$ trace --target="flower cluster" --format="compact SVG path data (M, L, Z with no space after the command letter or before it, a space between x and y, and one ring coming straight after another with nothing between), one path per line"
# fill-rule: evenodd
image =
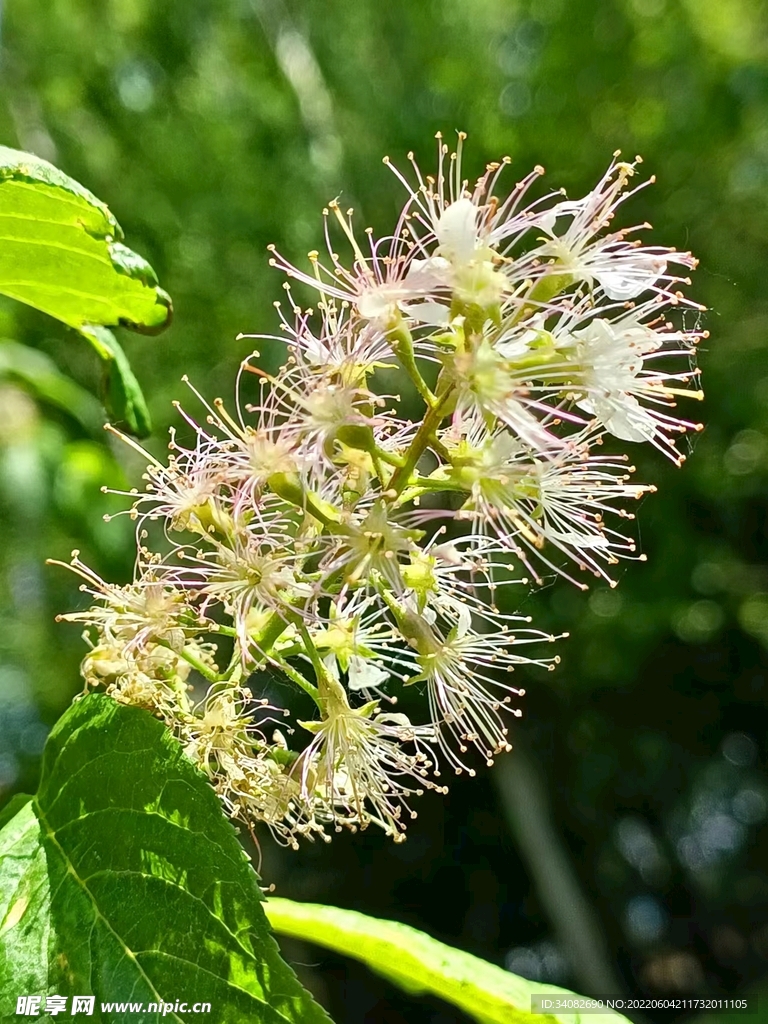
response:
M648 442L680 464L675 441L698 426L674 415L677 397L701 398L691 354L701 333L669 318L700 309L680 292L692 255L639 242L636 228L613 228L638 166L614 160L593 191L578 201L553 193L528 201L541 169L500 193L507 160L491 165L473 186L462 176L462 135L454 153L438 138L438 172L424 177L413 160L411 178L395 172L408 193L395 232L384 239L356 235L351 213L332 202L325 212L328 257L312 252L304 272L273 251L271 263L285 271L290 314L277 305L289 356L275 376L260 369L256 352L240 365L233 411L194 392L205 411L200 423L182 409L184 431L172 434L165 464L146 454L145 485L127 510L136 522L138 555L135 580L124 588L105 583L75 556L72 563L94 605L62 617L85 624L91 647L82 665L86 684L153 711L166 722L218 791L229 812L249 824L264 822L285 842L374 823L401 839L415 794L442 787L440 765L473 775L477 754L487 763L509 748L507 715L523 692L508 675L520 666L555 667L545 636L514 611L513 588L557 571L583 588L585 572L608 581L619 558L643 558L621 527L634 518L628 507L654 487L634 481L623 443ZM252 693L266 667L306 693L314 703L314 717L279 730L285 714ZM424 697L421 721L413 722L393 707L406 686ZM302 309L293 293L311 288L315 307ZM387 391L393 379L410 390L404 399ZM335 235L351 251L348 262L337 254Z

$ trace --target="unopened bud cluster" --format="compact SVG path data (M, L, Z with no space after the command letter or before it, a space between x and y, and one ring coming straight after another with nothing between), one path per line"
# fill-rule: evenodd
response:
M399 174L408 196L392 236L356 235L351 215L333 202L325 212L328 256L312 252L305 272L273 252L271 263L316 293L315 308L300 308L287 281L290 316L277 304L289 358L275 376L258 368L258 352L241 363L232 410L217 398L198 422L183 410L185 442L172 432L167 465L147 455L146 485L128 512L137 522L138 555L135 581L121 588L104 582L74 555L72 564L95 603L63 618L86 624L91 646L82 667L87 687L103 686L115 699L150 709L165 721L216 788L230 813L250 825L264 821L283 842L374 823L401 839L415 794L443 787L440 767L473 773L473 747L487 764L509 747L507 716L522 691L508 675L521 665L555 666L544 636L515 613L515 596L557 571L582 587L585 573L606 579L619 558L642 558L623 530L633 502L654 488L634 481L623 443L649 442L679 463L676 438L697 426L674 415L677 396L701 398L691 357L701 331L683 329L682 314L695 323L698 308L679 291L695 262L690 254L640 243L635 228L615 228L613 221L638 166L614 161L592 192L575 201L554 192L528 201L541 168L503 192L508 160L490 166L473 186L462 177L462 135L455 153L438 139L438 172ZM315 716L280 729L285 714L254 692L267 667L311 697ZM423 714L414 723L395 708L405 686L423 698ZM411 392L405 399L390 393L393 380Z

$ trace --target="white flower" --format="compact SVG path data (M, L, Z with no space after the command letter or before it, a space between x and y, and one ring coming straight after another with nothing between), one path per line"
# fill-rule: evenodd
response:
M348 600L340 599L330 604L328 624L312 631L312 640L323 657L323 662L336 680L342 672L346 675L346 686L353 692L380 692L380 687L393 676L402 679L407 677L397 667L397 659L392 650L394 632L382 615L382 609L373 598L359 591Z
M118 702L140 706L171 720L175 719L179 714L189 710L185 693L190 667L178 654L164 646L150 643L141 649L131 648L124 644L111 642L102 636L102 642L92 646L81 665L81 672L87 688L101 686Z
M287 340L289 352L297 367L291 378L301 377L306 380L320 376L345 385L364 385L366 376L376 369L391 366L391 348L384 331L376 324L359 324L346 303L330 299L320 302L317 309L320 321L316 328L312 321L312 310L305 311L296 305L289 286L286 282L285 287L294 315L293 322L286 318L279 303L275 303L284 336L250 334L245 337L283 344Z
M168 529L172 531L191 530L195 532L205 532L220 505L226 504L227 498L223 494L225 477L213 454L210 438L198 432L194 449L187 449L178 443L175 431L171 428L169 448L171 453L166 466L156 460L137 443L114 428L110 428L112 432L148 460L148 465L144 475L146 486L144 493L116 491L104 488L111 493L124 493L135 499L128 513L132 519L138 520L140 530L147 521L164 520Z
M300 773L302 800L310 806L319 797L323 806L327 806L337 829L341 826L364 828L373 821L396 840L402 840L406 824L402 817L415 818L416 814L408 807L408 798L422 794L425 788L439 788L428 776L433 765L424 745L434 738L431 729L412 726L406 716L398 714L379 714L377 702L371 702L358 709L351 709L341 685L332 683L324 692L325 709L323 720L300 724L314 734L312 741L300 757L295 771Z
M425 178L409 154L417 182L413 184L385 159L409 193L393 235L374 243L369 230L366 253L355 236L350 210L344 216L336 200L323 212L327 222L331 214L338 223L355 255L351 271L340 261L326 227L326 240L330 266L323 264L317 252L310 253L311 273L304 272L284 259L272 248L271 264L319 292L324 301L333 298L349 301L363 318L386 325L400 310L418 324L445 325L449 321L452 301L492 311L510 288L496 251L499 241L511 247L531 226L530 212L519 209L523 198L533 181L543 172L538 168L515 186L503 201L493 195L500 172L510 161L490 165L471 191L461 173L464 134L459 132L457 152L449 156L448 148L438 133L438 171L436 177Z
M59 615L59 621L77 622L95 627L110 645L123 647L131 653L161 641L178 651L183 645L188 630L194 631L198 624L196 615L190 607L189 596L184 590L169 584L163 579L156 566L140 568L135 582L123 587L107 583L80 560L79 552L74 550L69 564L49 559L50 564L60 565L73 571L86 582L79 588L98 602L87 610Z
M552 272L569 272L574 279L599 284L609 299L621 301L634 298L650 289L663 291L680 278L667 275L668 263L673 262L692 269L697 265L690 253L681 253L662 247L641 246L638 242L626 240L634 228L627 228L608 234L601 234L610 224L619 205L635 193L638 189L625 193L626 185L635 172L635 164L613 162L595 189L581 200L561 202L535 218L536 226L544 230L549 238L531 254L532 258L554 258L556 265ZM566 218L570 221L564 232L558 234L556 230L559 221Z
M498 547L481 534L470 534L449 542L439 542L446 528L442 526L423 549L411 554L411 564L402 567L402 577L408 587L405 598L409 608L423 615L431 625L440 617L455 624L462 635L468 631L472 614L487 622L512 621L514 616L501 616L496 606L496 593L499 588L526 581L513 578L507 565L497 559Z
M508 739L508 727L500 711L511 702L511 695L520 696L524 691L499 682L492 674L494 670L506 670L527 660L522 658L513 658L509 652L512 639L507 633L494 636L487 634L478 635L467 632L462 635L457 631L453 637L438 636L433 650L419 656L420 673L415 679L422 678L427 681L431 719L442 735L446 731L455 745L441 741L441 751L457 773L466 770L473 774L459 755L466 753L469 745L474 745L487 762L491 763L497 754L511 749ZM513 715L521 715L520 709L510 709Z
M336 299L352 303L364 318L375 320L386 320L402 301L413 296L414 281L408 286L402 284L413 256L411 241L406 238L405 215L401 216L400 229L389 239L375 244L370 231L366 231L369 253L363 252L354 231L351 209L344 216L337 201L332 201L324 211L326 245L330 267L323 263L318 252L314 250L308 254L312 273L303 271L284 259L272 245L268 247L272 254L270 265L279 268L289 277L317 290L324 304ZM331 214L341 228L351 248L354 257L351 270L344 265L337 254L329 233L328 220ZM431 280L423 285L430 290L434 286Z
M197 532L207 532L212 525L220 532L232 532L233 525L226 520L230 511L234 516L257 501L272 475L305 471L308 465L294 437L284 428L293 408L286 400L282 389L272 387L269 379L258 373L259 401L243 408L242 390L243 379L252 373L252 361L258 352L241 361L236 380L236 411L233 417L219 398L210 404L186 377L182 378L206 411L207 430L201 426L176 402L176 409L197 435L195 451L184 450L176 443L175 432L171 432L171 449L175 453L168 471L183 470L180 482L201 480L201 484L210 480L208 496L201 486L187 495L183 490L185 528L196 527ZM172 486L179 486L173 478L169 479L151 465L149 471L151 482L146 495L140 497L137 503L159 501L153 513L162 514L165 508L174 509ZM258 413L258 423L254 426L246 423L244 413Z
M165 567L165 578L181 581L200 599L200 612L205 614L211 604L219 604L232 619L244 661L253 657L255 642L250 633L255 614L264 609L283 614L287 617L298 613L312 619L316 613L310 605L304 606L313 595L312 586L298 578L301 559L286 536L282 541L279 533L268 525L263 536L239 529L227 544L211 537L210 548L177 552L183 567Z
M661 341L654 332L640 325L627 325L622 329L608 320L597 318L587 327L577 332L576 359L583 365L582 376L588 395L577 403L579 407L594 415L610 433L624 440L639 442L653 439L657 426L651 414L641 407L633 392L643 385L639 377L643 369L643 356L659 349Z
M527 381L530 377L530 371L520 372L510 360L484 335L469 350L456 355L453 364L456 380L457 397L451 432L456 438L469 433L481 424L497 420L509 427L527 444L538 451L547 452L561 447L562 441L547 427L555 415L553 410L535 397Z
M669 414L679 396L701 399L703 393L689 386L699 373L690 366L699 332L678 332L659 315L660 305L653 298L610 319L601 316L588 295L560 311L557 317L541 312L522 325L504 329L494 344L486 339L477 350L481 354L485 345L486 374L475 373L477 392L502 421L511 427L523 442L543 453L547 450L539 438L516 423L497 406L500 388L515 385L526 407L584 428L588 422L575 411L583 410L610 433L625 441L649 441L676 461L680 458L669 435L699 428L695 424ZM667 366L668 359L687 360L688 366L677 369ZM550 451L565 444L559 436L549 445Z
M353 514L347 515L322 543L327 552L320 563L320 569L325 576L343 575L345 587L369 589L377 577L383 577L394 591L401 592L405 589L400 570L400 557L414 550L416 542L421 536L420 531L405 528L397 520L390 506L379 498L369 508L362 502Z
M261 727L257 729L250 706L253 697L250 692L240 687L225 686L211 689L194 716L190 716L184 728L185 752L210 778L222 771L234 782L244 778L257 754L267 745L262 729L268 719L264 709L274 710L264 700L257 702L260 710Z
M462 452L460 469L455 481L470 491L470 497L457 515L471 521L481 533L494 537L502 547L515 553L541 583L530 554L584 588L544 553L550 544L569 556L583 569L587 569L613 583L603 564L613 565L622 557L635 557L635 542L606 524L606 516L630 521L635 517L623 507L626 503L654 490L653 486L631 483L625 457L590 455L590 450L601 438L587 432L551 459L540 459L520 445L510 434L501 432L480 440L476 449Z
M356 306L361 316L367 319L385 322L393 316L398 308L404 309L418 321L439 324L447 323L448 307L437 300L443 295L448 302L449 262L439 256L422 259L414 258L407 263L407 269L400 279L373 285L361 292L356 299Z
M249 825L263 821L285 844L374 823L401 839L412 796L435 786L434 746L457 772L471 771L470 746L488 761L510 748L505 710L522 694L505 676L521 664L553 668L558 658L525 658L520 646L554 640L500 609L499 588L540 580L541 564L561 573L558 552L604 579L619 558L641 558L617 521L634 518L624 505L654 489L631 481L626 455L599 455L607 433L622 442L647 441L678 461L673 437L696 426L672 415L677 396L701 397L689 358L702 331L675 329L669 309L686 304L670 266L694 267L691 255L630 240L631 229L611 229L635 166L615 163L584 199L526 198L541 168L500 192L507 159L489 165L472 186L462 170L462 134L453 154L439 137L437 172L424 176L411 156L410 181L393 168L408 193L392 235L359 241L349 212L333 201L325 212L327 258L313 251L306 274L274 254L272 263L319 294L315 309L301 309L285 283L292 319L278 311L288 350L283 366L268 374L251 355L240 364L232 413L218 397L209 402L193 388L205 411L201 424L179 407L194 440L187 448L172 432L167 466L124 437L147 461L144 493L129 491L137 541L136 578L124 588L107 583L72 556L93 606L63 617L91 628L90 650L81 667L87 686L101 686L118 701L148 708L165 722L209 778L229 814ZM267 665L301 690L318 708L306 749L289 749L291 730L265 735L272 710L241 685L245 674ZM424 726L378 709L412 683L414 702L425 692ZM384 372L399 367L409 379L407 399L384 391ZM336 252L327 224L340 227L353 257L347 265ZM215 640L225 638L228 666L220 671ZM193 704L200 676L210 684L205 698ZM417 415L402 415L416 394L423 403ZM361 694L368 703L353 709L349 696Z
M431 720L438 731L440 749L455 772L470 771L461 757L472 744L490 765L498 753L509 750L508 728L501 711L510 704L513 696L522 696L525 691L496 679L496 673L508 673L521 664L538 664L552 668L559 659L529 659L512 650L521 644L555 639L525 628L514 635L505 623L494 630L479 633L472 630L472 613L460 615L452 621L420 614L405 606L397 610L392 606L402 634L412 649L416 672L410 682L427 681ZM515 708L511 713L517 717L522 713ZM446 741L445 732L453 742Z
M586 392L576 400L579 407L592 415L611 433L621 439L634 442L649 441L677 461L681 458L666 434L698 428L696 424L673 417L658 408L673 408L677 396L682 394L695 399L702 397L701 392L692 389L680 390L679 384L688 382L695 374L690 370L679 373L673 373L647 366L648 358L656 355L690 355L690 351L663 351L662 346L667 342L681 339L679 334L663 334L643 325L633 314L615 322L597 317L585 327L573 332L574 343L572 353L567 353L579 367L577 380Z
M508 286L506 277L496 266L496 255L486 242L487 232L479 231L484 212L468 197L464 196L447 206L434 225L435 238L438 243L433 255L424 260L414 260L403 282L406 287L418 283L422 285L432 279L432 290L445 297L443 303L433 300L407 305L406 310L415 320L440 326L447 326L451 318L451 306L457 304L490 311L498 307ZM407 297L412 300L418 297L417 290Z

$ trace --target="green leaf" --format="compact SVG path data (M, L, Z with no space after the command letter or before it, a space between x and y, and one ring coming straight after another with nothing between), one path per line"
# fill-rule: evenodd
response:
M4 806L0 810L0 830L33 798L30 794L23 794L19 793L12 796Z
M452 1003L483 1024L552 1024L556 1021L577 1024L584 1017L578 1013L531 1014L531 997L554 993L566 1000L580 997L556 986L528 981L474 956L448 946L405 924L373 918L357 912L319 905L295 903L286 899L270 898L265 909L273 928L279 933L309 941L359 960L376 972L412 994L432 994ZM606 1012L599 1015L600 1024L629 1024L626 1018L617 1013Z
M167 1014L146 1009L148 1003L211 1002L210 1020L220 1024L295 1024L329 1024L329 1019L281 959L262 908L258 880L214 792L159 721L141 709L120 705L104 695L89 695L72 706L59 721L46 744L39 792L0 830L0 1020L14 1018L17 995L96 995L95 1022L121 1024L128 1019L140 1023L200 1021L200 1015L175 1009ZM144 1003L143 1012L101 1008L106 1003Z
M148 408L141 389L122 348L112 332L106 327L88 325L81 328L81 333L93 346L104 363L104 374L102 391L105 406L112 419L119 425L123 425L132 434L140 438L148 436L151 432L151 420Z
M97 436L101 435L104 418L100 403L88 392L59 371L54 362L43 352L10 340L2 340L0 344L0 379L6 377L20 383L39 399L69 414L89 433Z
M111 326L121 325L140 332L157 333L168 325L172 312L170 297L160 288L150 264L122 244L122 230L106 206L82 186L49 163L30 154L0 146L0 292L32 306L78 329L88 324Z

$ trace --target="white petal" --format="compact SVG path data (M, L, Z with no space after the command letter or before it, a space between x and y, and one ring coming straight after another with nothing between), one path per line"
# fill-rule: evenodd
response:
M655 421L633 396L622 393L614 393L607 396L593 399L594 412L608 431L620 439L635 442L643 442L652 440L656 433Z
M309 334L306 339L304 349L305 355L309 363L316 366L323 366L328 363L330 356L329 348L324 345L322 341L313 335Z
M508 334L501 337L495 344L495 348L505 359L516 359L528 354L532 345L540 342L545 339L555 343L554 336L542 327L533 326L516 333L513 328ZM574 343L566 336L557 339L557 345L562 348ZM543 323L544 317L537 317L534 324Z
M488 403L488 407L499 419L513 430L525 444L544 454L550 453L554 449L560 448L564 445L562 440L548 431L520 402L510 398L502 401Z
M405 311L414 319L424 324L442 327L447 327L450 322L450 311L447 306L435 301L427 301L419 303L410 304L405 307Z
M666 262L657 257L641 253L623 258L617 258L615 269L592 270L592 274L598 281L609 298L620 301L630 299L653 287L658 277L666 272Z
M478 242L478 209L470 199L462 198L448 206L439 219L435 227L435 232L442 254L454 264L462 265L468 263L473 257Z
M460 552L452 542L446 542L431 548L431 554L441 562L448 565L459 566L464 565L464 560Z
M461 604L458 609L458 622L457 637L460 638L464 637L469 631L471 627L471 613L469 608L465 605Z
M358 310L362 316L368 319L378 319L386 316L400 303L427 297L437 289L443 289L449 286L451 267L447 260L440 257L432 257L425 260L413 260L402 280L395 280L370 286L361 291L357 299Z
M626 346L634 353L644 356L661 348L664 342L664 337L645 325L638 323L630 318L612 324L615 336L622 338Z
M600 548L605 549L610 547L610 542L607 537L599 534L595 535L575 532L561 532L545 526L544 532L546 537L553 542L567 545L571 547L585 549L596 549Z
M359 655L351 655L349 660L348 679L348 687L353 691L376 688L389 678L389 673L374 662Z
M414 259L411 263L401 285L402 294L411 294L415 296L428 294L432 289L449 286L452 268L448 260L440 256L433 256L423 260Z
M333 678L338 681L339 679L339 672L335 654L331 652L323 657L322 661L325 667Z
M574 216L580 212L586 204L586 199L572 201L563 201L531 219L531 224L541 228L552 234L557 218L563 216Z
M574 336L584 343L586 350L591 358L595 353L599 354L611 348L614 342L614 334L610 322L602 318L596 318L589 323L587 327L574 332Z
M375 320L387 315L397 303L397 295L393 295L391 289L383 286L367 289L358 296L357 305L360 315L367 319Z

